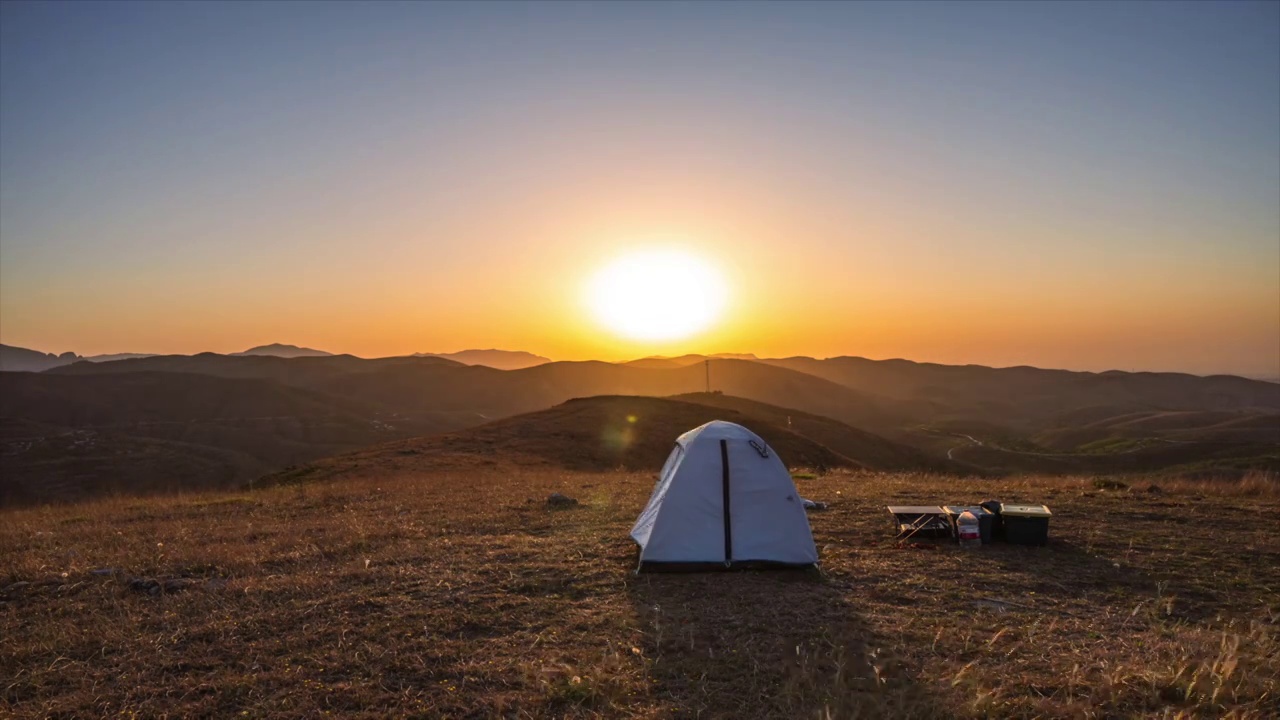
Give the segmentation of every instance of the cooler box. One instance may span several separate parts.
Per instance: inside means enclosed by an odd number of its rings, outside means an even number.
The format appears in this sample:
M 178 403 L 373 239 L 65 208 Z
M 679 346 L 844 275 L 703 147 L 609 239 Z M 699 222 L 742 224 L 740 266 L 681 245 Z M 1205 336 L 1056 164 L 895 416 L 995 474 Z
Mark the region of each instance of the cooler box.
M 1048 507 L 1043 505 L 1021 505 L 1001 504 L 1001 513 L 1007 542 L 1024 545 L 1045 545 L 1047 541 L 1049 520 L 1051 513 Z
M 980 506 L 944 506 L 943 508 L 949 519 L 953 538 L 958 538 L 958 517 L 966 511 L 973 513 L 979 519 L 979 526 L 980 540 L 983 545 L 992 543 L 995 515 L 988 510 Z

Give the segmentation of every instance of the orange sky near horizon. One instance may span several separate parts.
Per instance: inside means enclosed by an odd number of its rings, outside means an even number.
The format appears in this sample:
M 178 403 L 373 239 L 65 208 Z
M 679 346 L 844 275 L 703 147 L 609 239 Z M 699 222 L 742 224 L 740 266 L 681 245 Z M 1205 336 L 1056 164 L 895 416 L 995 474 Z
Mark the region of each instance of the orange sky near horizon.
M 1226 372 L 1265 377 L 1280 375 L 1280 303 L 1271 303 L 1266 267 L 1253 279 L 1202 267 L 1172 296 L 1162 288 L 1165 275 L 1147 259 L 1061 274 L 1047 271 L 1060 261 L 1049 257 L 1035 265 L 1045 272 L 1006 273 L 992 256 L 966 257 L 973 249 L 939 247 L 910 259 L 892 242 L 871 241 L 893 230 L 868 223 L 861 228 L 862 243 L 838 242 L 817 258 L 796 254 L 781 232 L 758 220 L 756 229 L 684 219 L 688 231 L 613 231 L 601 226 L 626 225 L 631 221 L 619 218 L 599 225 L 550 226 L 534 242 L 505 249 L 515 255 L 496 268 L 480 257 L 457 263 L 425 284 L 414 281 L 415 269 L 433 260 L 408 244 L 386 258 L 343 257 L 348 273 L 334 278 L 266 266 L 245 274 L 227 273 L 211 284 L 208 269 L 195 269 L 204 293 L 183 292 L 196 277 L 145 277 L 139 291 L 107 293 L 86 276 L 82 286 L 28 298 L 63 321 L 38 327 L 23 327 L 16 302 L 5 301 L 4 343 L 55 352 L 235 352 L 254 345 L 281 342 L 370 357 L 494 347 L 525 350 L 559 360 L 622 360 L 657 354 L 751 352 L 763 357 L 852 355 L 960 364 L 1022 365 L 1088 370 L 1173 370 L 1206 374 Z M 628 250 L 679 246 L 707 259 L 724 273 L 731 294 L 723 317 L 705 332 L 671 341 L 629 341 L 597 323 L 583 297 L 582 286 L 600 266 Z M 744 205 L 736 205 L 719 216 L 749 216 Z

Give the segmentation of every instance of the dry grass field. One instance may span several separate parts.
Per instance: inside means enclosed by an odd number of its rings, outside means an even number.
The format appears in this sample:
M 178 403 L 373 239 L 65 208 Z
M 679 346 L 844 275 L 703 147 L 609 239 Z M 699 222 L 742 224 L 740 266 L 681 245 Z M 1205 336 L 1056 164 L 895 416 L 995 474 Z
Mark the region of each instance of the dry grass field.
M 101 501 L 94 504 L 7 511 L 0 524 L 0 715 L 19 717 L 770 717 L 783 718 L 984 717 L 1276 717 L 1280 712 L 1280 544 L 1276 480 L 1102 490 L 1090 479 L 945 479 L 911 475 L 835 474 L 797 481 L 804 495 L 832 505 L 810 516 L 822 558 L 822 572 L 751 572 L 637 576 L 629 528 L 651 490 L 652 475 L 490 468 L 483 471 L 353 478 L 234 494 Z M 883 505 L 901 501 L 954 502 L 987 498 L 1048 503 L 1055 511 L 1048 547 L 900 545 L 892 539 Z M 543 501 L 554 490 L 582 500 L 576 508 L 552 510 Z

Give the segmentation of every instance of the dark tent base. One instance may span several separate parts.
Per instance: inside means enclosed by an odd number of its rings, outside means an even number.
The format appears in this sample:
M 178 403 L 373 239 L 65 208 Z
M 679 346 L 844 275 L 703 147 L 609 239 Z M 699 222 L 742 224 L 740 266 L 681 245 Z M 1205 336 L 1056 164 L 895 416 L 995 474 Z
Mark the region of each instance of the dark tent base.
M 723 571 L 780 570 L 801 571 L 814 569 L 816 565 L 811 563 L 797 564 L 763 560 L 736 560 L 729 563 L 721 562 L 640 562 L 636 573 L 685 573 Z

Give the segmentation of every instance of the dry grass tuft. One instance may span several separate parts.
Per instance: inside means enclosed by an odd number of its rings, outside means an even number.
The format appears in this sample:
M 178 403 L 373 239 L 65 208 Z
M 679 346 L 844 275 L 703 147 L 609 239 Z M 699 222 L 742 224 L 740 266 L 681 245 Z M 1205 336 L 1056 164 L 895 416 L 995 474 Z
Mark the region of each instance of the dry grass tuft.
M 1151 483 L 1160 491 L 1174 492 L 1188 495 L 1223 496 L 1275 499 L 1280 498 L 1280 474 L 1262 471 L 1251 471 L 1236 480 L 1206 479 L 1184 479 L 1161 480 Z
M 0 714 L 20 717 L 151 716 L 688 717 L 863 718 L 902 717 L 1275 717 L 1280 696 L 1280 538 L 1276 537 L 1274 477 L 1228 485 L 1160 483 L 1162 490 L 1097 491 L 1090 478 L 951 479 L 909 475 L 831 474 L 797 481 L 804 495 L 831 505 L 810 517 L 823 559 L 822 571 L 635 576 L 635 551 L 626 534 L 652 486 L 649 475 L 498 468 L 465 473 L 409 474 L 274 488 L 260 492 L 158 499 L 112 499 L 89 505 L 5 512 L 0 529 Z M 989 498 L 1047 503 L 1054 509 L 1049 547 L 915 550 L 894 543 L 882 505 L 905 502 L 954 503 Z M 576 508 L 552 512 L 542 501 L 553 491 L 579 498 Z

